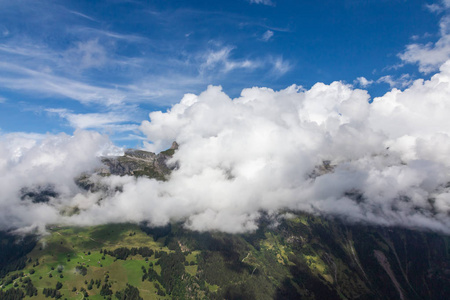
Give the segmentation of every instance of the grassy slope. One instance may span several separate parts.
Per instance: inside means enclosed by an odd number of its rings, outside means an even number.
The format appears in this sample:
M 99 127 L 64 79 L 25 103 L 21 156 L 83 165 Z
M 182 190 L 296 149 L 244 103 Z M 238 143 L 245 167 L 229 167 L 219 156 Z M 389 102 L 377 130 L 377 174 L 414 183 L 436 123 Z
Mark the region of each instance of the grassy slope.
M 139 255 L 127 258 L 124 262 L 108 255 L 104 256 L 100 253 L 100 249 L 113 250 L 120 247 L 140 247 L 145 246 L 155 250 L 171 252 L 168 248 L 157 242 L 140 230 L 138 226 L 130 224 L 112 224 L 87 228 L 69 227 L 53 227 L 49 229 L 51 234 L 43 238 L 28 256 L 31 260 L 23 271 L 26 275 L 30 277 L 34 285 L 38 290 L 38 296 L 31 299 L 45 299 L 41 292 L 45 288 L 54 288 L 59 280 L 63 285 L 61 291 L 63 298 L 74 299 L 81 299 L 82 295 L 77 293 L 81 287 L 87 288 L 85 281 L 100 280 L 104 283 L 105 275 L 109 273 L 109 281 L 112 285 L 111 289 L 115 291 L 123 289 L 127 282 L 139 288 L 142 296 L 146 299 L 164 299 L 164 297 L 156 296 L 156 290 L 152 282 L 147 281 L 141 282 L 142 273 L 141 266 L 148 268 L 149 264 L 158 261 L 153 256 L 147 261 Z M 92 290 L 88 290 L 91 299 L 104 299 L 99 294 L 100 289 L 94 284 Z M 83 266 L 87 268 L 87 273 L 85 277 L 75 270 L 76 266 Z M 73 287 L 77 287 L 77 292 L 72 292 Z M 40 264 L 33 267 L 37 259 Z M 29 274 L 31 269 L 35 270 L 34 274 Z M 14 286 L 11 284 L 4 289 Z
M 147 269 L 151 263 L 157 274 L 161 276 L 161 268 L 154 255 L 147 260 L 138 255 L 121 260 L 100 253 L 101 249 L 113 250 L 120 247 L 148 247 L 154 250 L 174 253 L 173 249 L 179 247 L 185 252 L 185 273 L 182 277 L 182 290 L 193 298 L 218 299 L 289 299 L 301 297 L 307 299 L 388 299 L 399 296 L 389 277 L 374 257 L 374 250 L 383 252 L 389 261 L 392 270 L 408 299 L 431 298 L 437 299 L 448 291 L 449 276 L 444 274 L 450 265 L 449 238 L 431 234 L 420 233 L 399 229 L 394 231 L 381 228 L 359 227 L 349 227 L 315 217 L 300 214 L 295 219 L 283 220 L 277 228 L 264 227 L 256 233 L 245 235 L 233 235 L 218 233 L 198 233 L 187 231 L 176 225 L 163 233 L 158 233 L 158 240 L 143 232 L 136 224 L 113 224 L 88 228 L 68 227 L 54 227 L 49 229 L 49 235 L 43 238 L 28 255 L 29 261 L 23 271 L 39 290 L 38 296 L 30 299 L 45 299 L 41 292 L 45 288 L 54 288 L 58 281 L 62 283 L 63 299 L 83 299 L 82 295 L 72 291 L 73 287 L 86 289 L 91 280 L 104 282 L 107 273 L 114 292 L 125 288 L 126 282 L 138 288 L 143 299 L 169 299 L 170 297 L 157 296 L 154 282 L 142 281 L 142 265 Z M 99 288 L 94 284 L 93 289 L 88 291 L 91 299 L 104 299 L 99 294 Z M 75 271 L 76 266 L 87 266 L 87 274 L 83 276 Z M 35 274 L 29 275 L 31 269 L 35 270 Z M 37 259 L 40 265 L 33 267 Z M 12 288 L 12 283 L 3 289 Z

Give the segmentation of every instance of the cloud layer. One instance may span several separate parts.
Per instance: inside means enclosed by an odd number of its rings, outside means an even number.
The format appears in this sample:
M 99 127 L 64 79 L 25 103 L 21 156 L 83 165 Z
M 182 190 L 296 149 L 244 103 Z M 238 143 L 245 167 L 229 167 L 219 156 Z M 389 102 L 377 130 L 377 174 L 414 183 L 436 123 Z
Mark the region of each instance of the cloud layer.
M 98 166 L 98 152 L 110 144 L 105 137 L 93 132 L 77 131 L 72 137 L 67 135 L 30 137 L 3 135 L 0 141 L 0 227 L 5 228 L 23 228 L 54 223 L 88 225 L 112 222 L 134 222 L 147 221 L 154 225 L 164 225 L 173 220 L 184 221 L 186 226 L 194 230 L 219 230 L 232 233 L 255 230 L 260 211 L 275 213 L 288 209 L 335 216 L 349 221 L 427 229 L 450 233 L 450 162 L 447 157 L 450 152 L 450 60 L 429 80 L 416 80 L 404 91 L 394 89 L 370 103 L 368 92 L 337 81 L 330 84 L 316 83 L 309 91 L 294 85 L 279 91 L 266 88 L 245 88 L 237 99 L 232 99 L 217 86 L 211 86 L 200 95 L 186 94 L 181 101 L 166 112 L 151 112 L 149 121 L 142 122 L 141 129 L 152 143 L 145 144 L 149 150 L 158 151 L 168 148 L 175 139 L 180 145 L 171 162 L 179 165 L 166 182 L 124 176 L 92 177 L 99 185 L 112 188 L 95 193 L 82 191 L 73 183 L 73 178 Z M 59 194 L 47 203 L 33 203 L 20 197 L 22 187 L 36 187 L 53 185 Z M 80 211 L 76 214 L 66 213 L 76 208 Z

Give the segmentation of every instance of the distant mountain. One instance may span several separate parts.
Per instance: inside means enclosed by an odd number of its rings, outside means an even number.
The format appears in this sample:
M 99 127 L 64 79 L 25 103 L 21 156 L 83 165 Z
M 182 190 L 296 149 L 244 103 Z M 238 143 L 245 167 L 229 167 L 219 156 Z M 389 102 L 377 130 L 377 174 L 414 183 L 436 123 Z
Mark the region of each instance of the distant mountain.
M 0 299 L 43 299 L 47 298 L 76 299 L 440 299 L 448 299 L 450 294 L 450 237 L 436 233 L 408 229 L 348 224 L 338 220 L 292 211 L 283 211 L 276 216 L 263 214 L 259 221 L 259 230 L 246 234 L 228 234 L 217 232 L 200 233 L 184 229 L 181 223 L 173 223 L 165 227 L 152 228 L 144 224 L 114 224 L 91 227 L 48 227 L 49 235 L 39 238 L 31 236 L 19 237 L 7 232 L 0 232 Z M 158 154 L 137 150 L 127 150 L 123 156 L 103 158 L 104 167 L 97 171 L 101 176 L 118 175 L 146 176 L 164 181 L 176 165 L 167 166 L 167 162 L 178 147 L 175 143 L 172 148 Z M 33 189 L 22 189 L 22 197 L 36 202 L 45 202 L 48 197 L 53 197 L 52 186 Z M 102 188 L 89 180 L 89 176 L 81 176 L 76 182 L 87 191 Z M 328 163 L 316 171 L 322 173 L 332 170 Z

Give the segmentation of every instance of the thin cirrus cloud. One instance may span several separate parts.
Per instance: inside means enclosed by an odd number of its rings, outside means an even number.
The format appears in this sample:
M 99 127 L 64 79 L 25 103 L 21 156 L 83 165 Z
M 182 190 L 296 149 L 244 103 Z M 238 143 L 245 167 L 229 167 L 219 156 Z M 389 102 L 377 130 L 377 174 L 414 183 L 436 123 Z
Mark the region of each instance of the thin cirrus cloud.
M 155 11 L 152 15 L 151 22 L 159 26 L 173 38 L 169 40 L 153 35 L 116 30 L 111 26 L 104 26 L 101 16 L 87 14 L 81 11 L 44 1 L 39 3 L 30 2 L 29 9 L 19 10 L 15 8 L 21 4 L 10 3 L 5 9 L 9 17 L 19 14 L 18 19 L 27 18 L 37 32 L 30 31 L 23 34 L 17 34 L 23 29 L 10 22 L 3 30 L 8 33 L 8 39 L 0 39 L 0 57 L 2 61 L 0 75 L 0 86 L 3 91 L 16 93 L 15 98 L 20 98 L 22 95 L 36 97 L 44 107 L 47 100 L 73 100 L 84 106 L 98 105 L 107 113 L 131 103 L 137 104 L 136 109 L 142 112 L 140 105 L 167 106 L 183 95 L 186 91 L 197 92 L 204 88 L 208 83 L 220 81 L 224 83 L 234 80 L 234 74 L 241 72 L 247 77 L 257 76 L 262 72 L 275 78 L 282 76 L 290 69 L 289 61 L 272 54 L 244 54 L 238 46 L 228 46 L 211 48 L 211 41 L 207 35 L 196 40 L 197 46 L 192 48 L 188 37 L 183 34 L 180 38 L 170 33 L 170 25 L 178 22 L 180 18 L 187 21 L 199 14 L 211 22 L 238 23 L 252 19 L 237 14 L 227 15 L 215 13 L 213 19 L 208 11 L 181 9 L 170 11 Z M 74 110 L 76 105 L 65 102 L 68 110 Z M 187 45 L 191 46 L 190 50 L 180 50 Z M 219 43 L 224 44 L 219 37 L 215 37 Z M 64 39 L 54 39 L 53 36 L 60 36 Z M 190 30 L 197 36 L 196 30 Z
M 56 114 L 62 118 L 68 119 L 67 120 L 74 129 L 95 129 L 104 128 L 116 124 L 131 121 L 131 117 L 123 113 L 116 113 L 112 112 L 106 113 L 95 113 L 75 114 L 71 112 L 66 109 L 50 109 L 45 109 L 46 112 Z M 129 128 L 127 123 L 125 128 Z M 137 128 L 136 126 L 133 128 Z
M 151 68 L 153 72 L 159 72 L 158 77 L 172 76 L 179 66 L 185 66 L 181 73 L 186 73 L 187 68 L 190 77 L 200 75 L 195 74 L 195 70 L 207 70 L 210 65 L 208 61 L 202 62 L 196 59 L 203 51 L 201 46 L 188 52 L 183 56 L 178 58 L 170 53 L 173 49 L 161 49 L 170 46 L 165 39 L 146 37 L 133 33 L 124 33 L 106 29 L 92 20 L 98 21 L 97 17 L 93 17 L 72 9 L 68 9 L 61 6 L 52 6 L 46 9 L 45 1 L 36 7 L 42 11 L 42 15 L 61 16 L 68 15 L 67 22 L 61 27 L 53 27 L 57 31 L 65 30 L 61 34 L 75 40 L 68 45 L 53 45 L 37 43 L 32 36 L 24 36 L 19 39 L 12 39 L 2 44 L 3 50 L 11 55 L 20 55 L 20 51 L 24 54 L 34 58 L 35 65 L 31 65 L 29 60 L 15 58 L 16 63 L 20 66 L 32 69 L 41 69 L 46 68 L 54 71 L 67 69 L 78 71 L 88 71 L 93 68 L 107 70 L 125 66 L 130 69 L 122 70 L 122 74 L 136 74 L 136 77 L 127 78 L 130 84 L 137 78 L 145 80 L 146 76 L 157 74 L 146 74 L 146 69 Z M 190 20 L 190 16 L 198 14 L 208 17 L 211 13 L 185 9 L 172 12 L 157 11 L 151 15 L 156 17 L 155 22 L 164 28 L 170 28 L 167 23 L 178 22 L 180 17 L 186 20 Z M 251 70 L 267 59 L 256 55 L 254 59 L 248 59 L 241 57 L 237 57 L 232 60 L 228 57 L 224 62 L 223 70 L 227 72 L 239 69 Z M 119 55 L 124 47 L 140 49 L 134 56 L 127 55 Z M 25 10 L 28 19 L 36 21 L 36 27 L 43 23 L 30 11 Z M 240 23 L 248 20 L 235 14 L 236 22 Z M 183 47 L 184 40 L 170 40 Z M 96 83 L 84 73 L 84 79 L 88 79 L 91 85 Z M 73 17 L 90 22 L 80 24 L 79 20 L 73 21 Z M 140 56 L 139 52 L 149 52 L 153 55 Z M 70 79 L 75 79 L 69 74 L 63 74 Z M 5 61 L 12 61 L 5 54 Z M 209 43 L 209 38 L 200 42 Z M 230 19 L 222 16 L 221 21 Z M 214 76 L 214 71 L 208 77 Z M 215 54 L 210 52 L 211 57 Z M 165 24 L 160 24 L 164 20 Z M 205 85 L 209 82 L 205 81 Z
M 71 10 L 66 10 L 70 13 L 75 15 L 86 19 L 94 22 L 98 22 L 99 21 L 85 14 L 81 13 L 77 11 Z
M 94 102 L 101 103 L 107 106 L 119 104 L 124 100 L 125 96 L 123 92 L 110 88 L 106 88 L 88 84 L 61 76 L 56 75 L 43 71 L 38 71 L 6 62 L 1 62 L 0 65 L 6 75 L 0 77 L 0 83 L 9 89 L 25 91 L 32 93 L 38 92 L 41 96 L 49 95 L 54 96 L 64 97 L 78 101 L 85 104 Z
M 153 41 L 145 37 L 135 34 L 125 34 L 107 30 L 101 29 L 85 26 L 75 26 L 69 29 L 70 32 L 77 34 L 84 35 L 88 37 L 104 37 L 111 38 L 115 40 L 120 40 L 132 43 L 148 43 Z

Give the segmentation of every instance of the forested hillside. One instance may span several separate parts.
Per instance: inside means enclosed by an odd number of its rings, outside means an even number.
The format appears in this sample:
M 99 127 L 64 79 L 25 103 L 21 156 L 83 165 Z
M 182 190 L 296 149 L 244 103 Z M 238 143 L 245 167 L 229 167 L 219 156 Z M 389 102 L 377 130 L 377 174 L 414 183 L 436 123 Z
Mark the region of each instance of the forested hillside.
M 186 230 L 176 223 L 159 229 L 129 224 L 113 224 L 87 228 L 69 227 L 57 227 L 47 228 L 50 234 L 33 243 L 30 237 L 19 239 L 2 232 L 1 299 L 43 299 L 47 298 L 76 299 L 296 299 L 446 299 L 450 292 L 450 238 L 439 234 L 413 231 L 404 229 L 345 225 L 337 221 L 291 212 L 278 217 L 276 221 L 267 217 L 260 220 L 260 229 L 250 234 L 233 235 L 215 232 L 201 233 Z

